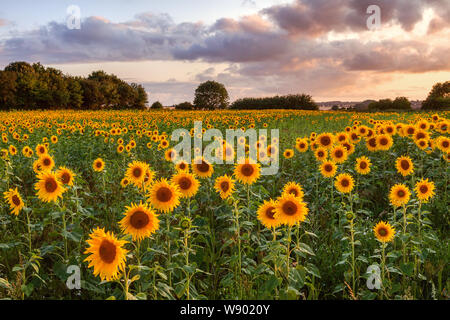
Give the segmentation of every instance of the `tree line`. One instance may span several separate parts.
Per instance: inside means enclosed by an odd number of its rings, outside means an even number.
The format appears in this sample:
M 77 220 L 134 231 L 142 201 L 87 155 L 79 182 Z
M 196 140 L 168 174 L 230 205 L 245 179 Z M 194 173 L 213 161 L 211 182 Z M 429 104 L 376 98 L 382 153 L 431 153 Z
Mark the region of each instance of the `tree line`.
M 102 71 L 92 72 L 87 78 L 64 75 L 62 71 L 49 67 L 45 67 L 39 63 L 30 64 L 26 62 L 13 62 L 0 71 L 0 110 L 22 109 L 26 110 L 41 109 L 75 109 L 84 110 L 113 109 L 145 109 L 148 99 L 144 86 L 134 83 L 129 84 L 114 75 L 110 75 Z

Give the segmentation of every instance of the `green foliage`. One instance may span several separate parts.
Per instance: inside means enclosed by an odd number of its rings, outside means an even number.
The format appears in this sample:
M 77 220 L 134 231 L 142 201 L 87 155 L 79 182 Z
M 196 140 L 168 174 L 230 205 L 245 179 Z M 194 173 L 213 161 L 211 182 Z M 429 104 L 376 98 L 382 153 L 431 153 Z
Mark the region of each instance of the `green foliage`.
M 443 83 L 437 83 L 434 85 L 427 98 L 422 105 L 422 110 L 442 110 L 450 108 L 450 81 L 447 81 Z
M 194 109 L 194 105 L 191 104 L 193 103 L 188 102 L 185 102 L 181 103 L 177 105 L 175 105 L 175 109 L 180 110 L 192 110 Z
M 318 106 L 316 104 L 309 95 L 302 94 L 300 95 L 292 95 L 280 96 L 261 98 L 245 98 L 236 100 L 230 107 L 230 109 L 244 110 L 245 109 L 287 109 L 310 110 L 318 110 Z
M 194 103 L 196 109 L 206 110 L 223 109 L 227 107 L 229 102 L 229 96 L 227 91 L 224 85 L 220 83 L 213 81 L 206 81 L 198 86 L 195 92 L 195 96 Z
M 398 110 L 403 110 L 407 111 L 412 110 L 411 106 L 411 102 L 405 97 L 398 97 L 393 101 L 390 99 L 382 99 L 377 102 L 373 102 L 368 105 L 368 109 L 371 111 L 377 111 Z
M 154 102 L 150 108 L 151 109 L 163 109 L 163 105 L 158 101 L 157 101 L 155 102 Z
M 4 71 L 0 71 L 0 110 L 23 109 L 29 110 L 38 109 L 88 109 L 92 110 L 101 109 L 144 109 L 147 102 L 147 94 L 141 84 L 128 84 L 114 75 L 109 75 L 102 71 L 93 72 L 88 78 L 66 76 L 60 71 L 50 67 L 46 68 L 39 63 L 29 64 L 25 62 L 14 62 L 5 67 Z

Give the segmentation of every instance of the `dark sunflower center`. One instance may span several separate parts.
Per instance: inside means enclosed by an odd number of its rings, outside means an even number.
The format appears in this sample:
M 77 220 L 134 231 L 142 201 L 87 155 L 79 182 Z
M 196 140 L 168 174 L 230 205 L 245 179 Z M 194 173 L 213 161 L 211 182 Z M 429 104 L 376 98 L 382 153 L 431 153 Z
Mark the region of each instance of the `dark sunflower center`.
M 448 148 L 450 143 L 447 141 L 443 141 L 442 145 L 444 148 Z
M 323 151 L 319 151 L 318 154 L 318 155 L 320 158 L 324 157 L 324 152 Z
M 138 229 L 139 229 L 143 228 L 147 226 L 149 222 L 149 218 L 147 214 L 141 211 L 136 211 L 130 218 L 130 223 L 133 228 Z
M 182 177 L 179 181 L 178 183 L 180 188 L 183 190 L 187 190 L 192 186 L 192 182 L 189 178 L 185 177 Z
M 57 187 L 57 183 L 56 182 L 53 178 L 50 178 L 46 180 L 45 184 L 45 188 L 48 193 L 52 193 L 56 191 Z
M 344 178 L 343 180 L 342 178 L 341 185 L 344 187 L 348 187 L 350 185 L 350 181 L 348 179 Z
M 289 190 L 288 193 L 293 195 L 297 197 L 298 195 L 298 191 L 294 188 L 293 188 Z
M 363 161 L 361 162 L 360 163 L 360 168 L 362 169 L 366 169 L 367 167 L 367 163 Z
M 386 138 L 382 138 L 381 140 L 380 138 L 380 144 L 383 145 L 387 145 L 388 144 L 388 140 Z
M 43 162 L 45 166 L 49 166 L 51 163 L 50 159 L 49 158 L 45 158 Z
M 416 137 L 417 141 L 418 140 L 425 138 L 425 135 L 421 132 L 419 132 Z
M 116 247 L 114 244 L 107 240 L 103 240 L 101 244 L 99 249 L 99 253 L 100 257 L 104 262 L 109 264 L 113 262 L 116 256 Z
M 399 190 L 397 193 L 398 197 L 402 198 L 405 197 L 406 194 L 404 190 Z
M 142 174 L 142 169 L 138 167 L 136 168 L 134 168 L 133 171 L 133 176 L 136 178 L 140 178 Z
M 428 191 L 428 187 L 425 185 L 421 185 L 419 189 L 422 194 L 426 194 Z
M 284 203 L 282 207 L 284 213 L 287 215 L 291 216 L 297 213 L 298 209 L 296 204 L 295 203 L 291 201 L 288 201 Z
M 64 184 L 68 184 L 70 180 L 70 175 L 66 172 L 64 172 L 61 177 L 61 179 Z
M 12 197 L 12 201 L 15 206 L 18 206 L 22 203 L 21 202 L 18 196 L 17 195 L 13 195 Z
M 408 170 L 410 167 L 410 165 L 408 161 L 406 160 L 402 160 L 401 163 L 401 168 L 404 170 Z
M 368 142 L 371 147 L 376 147 L 376 139 L 374 138 L 369 139 L 369 142 Z
M 197 169 L 201 172 L 205 173 L 208 172 L 210 167 L 209 164 L 203 161 L 202 162 L 202 163 L 197 165 Z
M 242 174 L 247 177 L 251 176 L 254 172 L 254 169 L 252 165 L 248 164 L 244 164 L 241 169 Z
M 378 232 L 380 236 L 384 237 L 385 236 L 388 234 L 387 230 L 384 228 L 380 228 Z
M 182 170 L 186 169 L 186 164 L 184 163 L 180 163 L 179 168 Z
M 331 172 L 333 168 L 332 165 L 328 164 L 326 165 L 325 165 L 324 169 L 326 170 L 324 171 Z
M 343 157 L 344 154 L 342 150 L 338 149 L 340 150 L 336 150 L 335 153 L 335 155 L 338 159 L 339 158 Z
M 101 168 L 102 165 L 101 162 L 97 162 L 96 165 L 97 168 Z
M 274 218 L 275 212 L 275 208 L 273 207 L 269 207 L 266 211 L 266 213 L 265 211 L 267 217 L 271 219 L 276 219 Z
M 331 143 L 331 141 L 330 137 L 326 136 L 320 138 L 322 139 L 320 140 L 322 145 L 327 146 Z
M 408 128 L 407 131 L 408 134 L 410 135 L 414 133 L 414 129 L 412 128 Z
M 228 181 L 222 181 L 220 185 L 220 187 L 223 192 L 227 192 L 229 190 L 230 186 Z
M 169 188 L 165 187 L 160 187 L 162 188 L 159 188 L 156 194 L 157 199 L 161 202 L 169 202 L 173 195 L 171 190 Z

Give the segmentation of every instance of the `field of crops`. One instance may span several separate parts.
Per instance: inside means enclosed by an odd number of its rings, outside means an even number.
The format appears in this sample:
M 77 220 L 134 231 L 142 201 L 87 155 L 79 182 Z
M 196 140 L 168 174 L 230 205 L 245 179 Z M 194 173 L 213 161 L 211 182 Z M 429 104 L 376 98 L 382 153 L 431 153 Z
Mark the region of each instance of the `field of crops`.
M 365 113 L 268 110 L 247 112 L 233 111 L 205 112 L 158 111 L 152 112 L 113 111 L 90 112 L 60 111 L 0 112 L 0 230 L 0 299 L 371 299 L 449 299 L 449 214 L 448 185 L 450 153 L 449 113 Z M 244 138 L 233 142 L 248 149 L 257 148 L 257 159 L 243 158 L 240 164 L 212 164 L 204 159 L 197 163 L 180 161 L 182 155 L 174 151 L 173 130 L 186 128 L 192 137 L 201 138 L 207 129 L 218 128 L 224 137 L 216 151 L 227 160 L 237 158 L 237 151 L 225 137 L 225 129 L 267 129 L 253 146 Z M 264 163 L 279 158 L 280 169 L 274 175 L 261 175 Z M 203 146 L 193 148 L 192 158 L 197 158 L 210 142 L 203 141 Z M 202 121 L 203 131 L 194 130 L 194 121 Z M 271 129 L 279 129 L 279 138 L 271 137 Z

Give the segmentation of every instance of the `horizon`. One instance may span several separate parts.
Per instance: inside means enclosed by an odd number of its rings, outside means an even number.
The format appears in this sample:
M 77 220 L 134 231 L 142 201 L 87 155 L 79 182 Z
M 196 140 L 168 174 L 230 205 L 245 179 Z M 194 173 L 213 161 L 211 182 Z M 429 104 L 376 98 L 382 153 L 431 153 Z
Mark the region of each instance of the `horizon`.
M 211 80 L 223 83 L 229 91 L 231 101 L 246 97 L 260 97 L 301 93 L 309 94 L 319 103 L 334 101 L 357 102 L 404 96 L 413 101 L 424 100 L 435 83 L 450 80 L 450 61 L 444 58 L 450 50 L 450 43 L 441 41 L 450 37 L 450 8 L 446 0 L 409 2 L 404 0 L 388 1 L 352 1 L 340 0 L 329 4 L 324 1 L 234 0 L 226 2 L 198 0 L 188 3 L 172 0 L 161 3 L 150 3 L 138 0 L 124 1 L 43 1 L 38 4 L 27 0 L 20 3 L 5 3 L 0 10 L 0 69 L 14 61 L 39 62 L 74 76 L 86 76 L 97 69 L 114 74 L 126 81 L 142 84 L 148 93 L 150 105 L 157 100 L 168 106 L 193 99 L 195 89 L 202 81 Z M 70 5 L 77 5 L 80 10 L 80 29 L 69 29 L 67 22 L 67 10 Z M 369 5 L 379 5 L 381 23 L 376 30 L 369 30 L 366 22 L 372 16 L 366 12 Z

